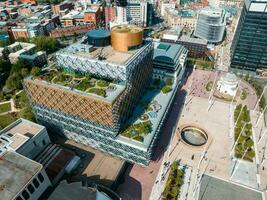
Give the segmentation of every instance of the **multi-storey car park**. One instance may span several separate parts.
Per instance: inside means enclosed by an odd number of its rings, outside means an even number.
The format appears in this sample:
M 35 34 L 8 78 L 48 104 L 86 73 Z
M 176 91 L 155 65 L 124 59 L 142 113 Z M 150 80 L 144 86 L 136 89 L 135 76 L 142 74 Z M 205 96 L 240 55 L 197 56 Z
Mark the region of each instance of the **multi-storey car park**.
M 131 25 L 115 26 L 110 33 L 102 30 L 93 30 L 82 40 L 56 53 L 58 67 L 50 70 L 37 77 L 29 77 L 24 80 L 24 88 L 30 100 L 34 112 L 38 121 L 57 132 L 80 143 L 91 146 L 132 162 L 147 165 L 152 155 L 161 126 L 166 116 L 174 95 L 184 72 L 187 50 L 178 51 L 182 62 L 173 61 L 173 65 L 178 65 L 174 68 L 180 71 L 172 80 L 152 80 L 153 44 L 149 41 L 143 41 L 143 29 Z M 173 60 L 165 59 L 168 64 Z M 169 54 L 163 54 L 163 63 L 165 57 Z M 164 92 L 160 90 L 164 87 Z

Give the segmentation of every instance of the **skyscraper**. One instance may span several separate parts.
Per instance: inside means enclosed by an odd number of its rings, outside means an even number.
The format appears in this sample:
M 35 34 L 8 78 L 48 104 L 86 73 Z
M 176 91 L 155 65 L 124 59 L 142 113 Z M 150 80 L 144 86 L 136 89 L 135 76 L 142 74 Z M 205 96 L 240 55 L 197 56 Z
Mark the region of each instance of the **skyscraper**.
M 231 50 L 232 53 L 231 58 L 231 68 L 238 71 L 241 70 L 249 70 L 253 72 L 262 69 L 267 69 L 267 15 L 267 0 L 246 0 L 244 4 L 236 31 L 232 45 Z

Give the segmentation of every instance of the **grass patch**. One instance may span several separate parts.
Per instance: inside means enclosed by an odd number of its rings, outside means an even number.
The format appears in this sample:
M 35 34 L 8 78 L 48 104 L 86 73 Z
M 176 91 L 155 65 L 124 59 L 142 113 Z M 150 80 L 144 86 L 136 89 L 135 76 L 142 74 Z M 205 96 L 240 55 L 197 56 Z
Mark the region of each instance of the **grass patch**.
M 1 115 L 0 118 L 0 129 L 2 129 L 7 126 L 14 122 L 16 119 L 17 121 L 17 119 L 16 115 L 12 114 L 8 114 L 4 115 Z
M 176 200 L 178 197 L 180 193 L 181 187 L 183 185 L 184 181 L 183 182 L 184 176 L 184 172 L 182 169 L 178 169 L 178 163 L 179 162 L 175 161 L 171 164 L 170 169 L 170 171 L 166 184 L 163 194 L 163 199 L 167 200 L 171 199 L 172 200 Z
M 0 104 L 0 113 L 4 113 L 10 111 L 11 111 L 11 104 L 9 103 L 3 103 L 5 104 Z

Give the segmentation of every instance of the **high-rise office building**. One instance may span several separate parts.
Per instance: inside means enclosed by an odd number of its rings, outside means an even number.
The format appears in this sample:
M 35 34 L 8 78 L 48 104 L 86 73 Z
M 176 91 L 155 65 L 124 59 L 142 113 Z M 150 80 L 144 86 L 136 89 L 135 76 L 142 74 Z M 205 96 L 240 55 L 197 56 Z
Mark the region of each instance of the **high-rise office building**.
M 231 49 L 232 54 L 231 57 L 231 69 L 235 71 L 239 71 L 248 70 L 254 72 L 263 70 L 267 70 L 267 7 L 267 0 L 247 0 L 244 4 L 236 31 L 233 41 Z
M 217 43 L 222 41 L 226 25 L 226 19 L 225 12 L 221 9 L 216 9 L 208 7 L 204 8 L 199 12 L 195 29 L 194 34 L 194 36 L 205 40 L 209 42 L 210 43 Z

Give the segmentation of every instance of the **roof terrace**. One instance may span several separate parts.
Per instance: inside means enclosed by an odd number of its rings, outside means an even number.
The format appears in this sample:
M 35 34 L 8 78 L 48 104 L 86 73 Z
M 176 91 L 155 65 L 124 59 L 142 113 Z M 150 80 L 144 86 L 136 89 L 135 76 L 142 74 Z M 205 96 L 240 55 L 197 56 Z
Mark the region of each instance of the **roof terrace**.
M 134 56 L 138 55 L 138 52 L 142 51 L 142 50 L 148 43 L 146 40 L 140 48 L 128 50 L 128 52 L 121 52 L 113 49 L 111 45 L 102 47 L 96 47 L 89 44 L 84 44 L 84 41 L 80 41 L 76 43 L 65 48 L 61 50 L 56 54 L 61 55 L 65 55 L 70 56 L 79 57 L 87 59 L 98 60 L 102 62 L 111 63 L 121 65 L 125 65 L 132 59 L 134 59 Z M 101 60 L 99 59 L 101 56 Z
M 116 81 L 103 80 L 103 79 L 97 77 L 93 77 L 72 72 L 73 73 L 69 73 L 59 69 L 54 68 L 47 71 L 43 74 L 35 78 L 38 80 L 45 81 L 49 83 L 57 85 L 73 91 L 79 92 L 83 92 L 83 94 L 87 94 L 91 97 L 110 102 L 113 102 L 119 94 L 124 91 L 125 87 L 124 83 L 119 83 Z

